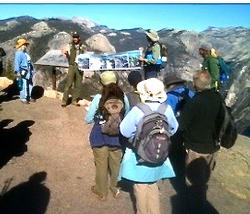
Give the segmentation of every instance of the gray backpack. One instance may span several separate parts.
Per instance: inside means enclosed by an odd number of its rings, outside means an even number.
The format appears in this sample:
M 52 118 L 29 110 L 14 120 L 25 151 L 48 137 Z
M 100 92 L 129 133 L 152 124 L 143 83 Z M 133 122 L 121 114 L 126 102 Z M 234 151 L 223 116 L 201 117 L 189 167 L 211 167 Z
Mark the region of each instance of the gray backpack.
M 170 139 L 169 126 L 165 113 L 167 107 L 167 103 L 162 103 L 159 107 L 155 112 L 150 109 L 150 107 L 142 103 L 136 105 L 144 114 L 143 118 L 140 121 L 137 127 L 137 131 L 132 143 L 134 149 L 138 157 L 138 163 L 144 163 L 154 165 L 160 165 L 168 158 L 171 143 Z

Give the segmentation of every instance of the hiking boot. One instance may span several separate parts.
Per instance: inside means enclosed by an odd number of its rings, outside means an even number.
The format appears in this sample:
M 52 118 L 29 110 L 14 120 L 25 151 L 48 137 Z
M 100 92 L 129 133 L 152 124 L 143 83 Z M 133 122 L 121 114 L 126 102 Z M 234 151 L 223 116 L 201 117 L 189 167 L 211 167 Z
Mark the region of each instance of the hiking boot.
M 35 103 L 36 101 L 36 99 L 30 99 L 30 103 L 31 102 Z
M 93 194 L 94 193 L 100 201 L 105 201 L 107 199 L 106 196 L 105 196 L 100 193 L 98 193 L 95 187 L 96 186 L 91 186 L 91 190 Z
M 77 106 L 79 107 L 80 105 L 77 101 L 73 101 L 72 104 L 72 105 Z
M 22 103 L 25 104 L 30 104 L 29 101 L 25 100 L 21 100 Z
M 61 105 L 61 107 L 66 107 L 67 104 L 64 102 L 62 102 Z
M 115 191 L 111 189 L 110 189 L 114 198 L 116 199 L 119 198 L 120 194 L 120 190 L 118 187 Z

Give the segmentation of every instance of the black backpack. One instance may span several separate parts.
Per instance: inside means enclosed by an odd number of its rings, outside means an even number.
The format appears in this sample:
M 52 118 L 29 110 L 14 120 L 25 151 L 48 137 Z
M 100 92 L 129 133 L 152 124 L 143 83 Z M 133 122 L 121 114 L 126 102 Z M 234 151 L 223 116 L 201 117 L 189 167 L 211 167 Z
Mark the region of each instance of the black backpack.
M 169 125 L 166 118 L 165 113 L 167 107 L 167 103 L 162 103 L 159 107 L 156 112 L 152 111 L 148 105 L 140 103 L 136 105 L 144 114 L 143 118 L 140 121 L 137 127 L 137 131 L 132 143 L 134 149 L 138 157 L 138 162 L 147 164 L 156 165 L 161 165 L 168 158 L 171 141 L 170 140 Z
M 168 94 L 171 94 L 177 97 L 178 97 L 178 103 L 176 105 L 176 110 L 175 108 L 176 115 L 175 115 L 177 119 L 181 117 L 180 116 L 186 103 L 191 99 L 189 95 L 189 89 L 187 88 L 185 88 L 184 91 L 180 92 L 181 93 L 174 91 L 169 91 Z
M 236 125 L 234 121 L 233 115 L 231 114 L 231 110 L 229 107 L 228 108 L 224 102 L 222 104 L 224 112 L 224 119 L 219 133 L 219 137 L 218 144 L 223 147 L 227 149 L 231 148 L 235 143 L 237 138 L 237 130 Z

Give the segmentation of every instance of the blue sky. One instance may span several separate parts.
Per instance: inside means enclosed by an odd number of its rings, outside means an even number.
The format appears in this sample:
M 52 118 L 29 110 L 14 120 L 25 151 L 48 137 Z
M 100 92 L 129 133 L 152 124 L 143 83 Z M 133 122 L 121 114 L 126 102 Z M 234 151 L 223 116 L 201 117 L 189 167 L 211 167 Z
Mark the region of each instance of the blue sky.
M 87 18 L 99 24 L 106 25 L 110 28 L 121 29 L 140 27 L 146 29 L 151 28 L 157 30 L 164 28 L 172 28 L 199 31 L 205 30 L 208 26 L 223 27 L 230 27 L 241 26 L 250 28 L 250 4 L 162 4 L 113 4 L 102 3 L 88 4 L 84 3 L 78 4 L 59 3 L 55 4 L 21 4 L 14 3 L 10 4 L 0 4 L 0 20 L 12 17 L 27 15 L 37 18 L 41 18 L 62 17 L 70 19 L 74 16 Z

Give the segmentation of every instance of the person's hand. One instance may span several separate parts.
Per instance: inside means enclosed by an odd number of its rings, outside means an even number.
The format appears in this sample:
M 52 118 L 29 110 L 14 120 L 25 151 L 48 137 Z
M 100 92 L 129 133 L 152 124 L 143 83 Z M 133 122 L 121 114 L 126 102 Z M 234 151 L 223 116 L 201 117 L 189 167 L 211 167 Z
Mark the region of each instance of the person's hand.
M 62 54 L 66 55 L 67 57 L 68 53 L 68 52 L 66 48 L 62 48 L 61 50 Z
M 144 60 L 146 59 L 141 56 L 139 59 L 139 61 L 146 61 Z

